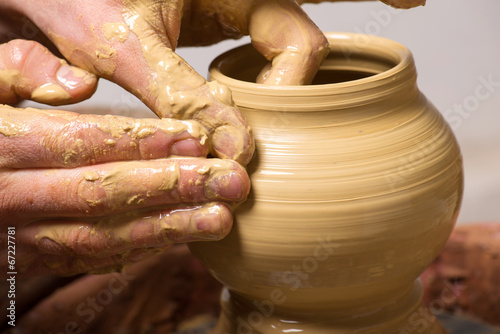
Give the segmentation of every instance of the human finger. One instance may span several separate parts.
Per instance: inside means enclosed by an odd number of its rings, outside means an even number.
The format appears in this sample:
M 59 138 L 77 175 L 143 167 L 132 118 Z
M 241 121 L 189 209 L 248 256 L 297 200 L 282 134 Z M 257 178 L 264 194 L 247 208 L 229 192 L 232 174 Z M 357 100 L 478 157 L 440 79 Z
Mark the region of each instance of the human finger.
M 101 274 L 113 272 L 119 272 L 125 267 L 131 264 L 139 262 L 172 248 L 172 243 L 164 248 L 148 248 L 131 250 L 123 253 L 101 258 L 95 257 L 82 257 L 70 255 L 37 254 L 30 248 L 19 251 L 17 271 L 19 278 L 27 278 L 42 275 L 53 274 L 61 276 L 71 276 L 79 274 Z
M 136 249 L 159 248 L 175 243 L 185 242 L 219 240 L 226 236 L 232 225 L 232 218 L 230 210 L 224 203 L 207 203 L 199 206 L 174 206 L 167 209 L 143 210 L 126 215 L 122 215 L 100 218 L 96 220 L 46 220 L 30 223 L 20 230 L 17 236 L 18 241 L 23 243 L 24 247 L 30 247 L 39 254 L 81 257 L 104 258 Z
M 137 119 L 119 116 L 82 114 L 57 110 L 20 109 L 0 105 L 0 147 L 5 154 L 0 155 L 0 168 L 40 168 L 75 167 L 117 161 L 164 158 L 171 155 L 192 156 L 204 156 L 208 155 L 207 131 L 195 121 L 184 121 L 169 119 Z
M 175 204 L 192 204 L 219 201 L 230 203 L 242 202 L 248 195 L 250 184 L 246 171 L 238 163 L 228 160 L 193 158 L 168 158 L 154 160 L 140 161 L 114 162 L 92 166 L 67 169 L 51 169 L 8 170 L 0 172 L 0 186 L 4 194 L 9 194 L 8 201 L 4 201 L 2 208 L 4 216 L 14 220 L 18 218 L 26 220 L 39 218 L 42 212 L 44 218 L 57 217 L 98 217 L 153 207 L 162 207 Z
M 18 243 L 22 243 L 24 251 L 39 255 L 44 265 L 37 271 L 49 270 L 57 268 L 57 273 L 73 274 L 82 272 L 103 271 L 141 260 L 176 243 L 181 243 L 195 241 L 211 241 L 220 240 L 228 234 L 232 225 L 232 218 L 230 210 L 224 203 L 208 203 L 200 206 L 177 206 L 166 209 L 147 210 L 126 215 L 102 218 L 94 221 L 82 220 L 47 220 L 30 223 L 18 232 L 17 236 Z
M 250 16 L 249 27 L 250 37 L 255 48 L 271 62 L 261 72 L 257 78 L 257 82 L 272 85 L 295 85 L 310 84 L 323 60 L 329 52 L 327 39 L 314 23 L 294 0 L 258 0 Z
M 17 102 L 21 99 L 28 99 L 52 105 L 58 105 L 74 103 L 87 99 L 94 93 L 97 87 L 97 77 L 92 74 L 77 67 L 70 65 L 65 61 L 53 55 L 47 48 L 36 42 L 23 40 L 13 40 L 0 46 L 0 103 L 12 104 Z
M 42 10 L 48 15 L 38 15 L 35 8 L 25 8 L 25 12 L 48 36 L 66 58 L 76 65 L 120 85 L 138 97 L 161 118 L 196 119 L 207 128 L 209 135 L 209 145 L 212 155 L 235 160 L 244 165 L 249 162 L 254 151 L 253 135 L 244 118 L 232 103 L 230 91 L 216 84 L 210 84 L 180 57 L 174 51 L 176 46 L 182 12 L 182 2 L 172 2 L 154 1 L 147 5 L 129 0 L 114 6 L 103 6 L 100 1 L 93 6 L 75 6 L 73 2 L 65 2 L 57 5 L 65 15 L 59 20 L 44 20 L 51 15 L 52 7 L 48 6 Z M 77 26 L 70 32 L 63 23 L 78 16 L 85 18 L 84 22 L 77 22 Z M 106 11 L 106 17 L 95 16 L 94 12 L 99 10 Z
M 216 157 L 232 159 L 244 165 L 249 162 L 255 149 L 253 136 L 252 132 L 245 119 L 233 103 L 230 90 L 226 87 L 214 82 L 209 83 L 201 76 L 183 59 L 174 52 L 175 46 L 171 33 L 177 28 L 168 28 L 161 24 L 157 25 L 152 24 L 150 18 L 157 17 L 161 10 L 153 6 L 145 13 L 138 14 L 139 10 L 128 0 L 124 10 L 126 20 L 136 41 L 130 48 L 141 48 L 135 53 L 128 52 L 127 56 L 132 57 L 142 54 L 143 61 L 138 61 L 139 66 L 129 67 L 130 61 L 116 67 L 113 80 L 135 94 L 160 117 L 170 117 L 180 119 L 195 119 L 208 129 L 211 153 Z M 134 77 L 141 77 L 141 80 L 130 80 Z M 162 38 L 163 34 L 169 38 Z

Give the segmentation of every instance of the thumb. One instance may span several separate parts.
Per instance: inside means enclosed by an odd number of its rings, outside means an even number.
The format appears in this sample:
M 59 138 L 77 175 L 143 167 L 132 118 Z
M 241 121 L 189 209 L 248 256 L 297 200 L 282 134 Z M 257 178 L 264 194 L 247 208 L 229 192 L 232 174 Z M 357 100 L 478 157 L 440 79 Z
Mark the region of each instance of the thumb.
M 0 44 L 0 103 L 11 104 L 15 103 L 22 99 L 30 99 L 35 101 L 52 105 L 59 105 L 79 102 L 88 98 L 95 92 L 97 85 L 97 78 L 92 74 L 73 66 L 68 65 L 65 61 L 54 56 L 48 49 L 34 41 L 18 40 L 13 40 L 5 44 Z
M 250 17 L 249 31 L 254 47 L 264 56 L 272 62 L 263 69 L 257 79 L 257 82 L 272 85 L 298 85 L 311 83 L 321 63 L 328 53 L 328 41 L 321 31 L 294 0 L 258 0 Z
M 144 8 L 139 8 L 134 1 L 124 1 L 124 18 L 136 41 L 135 47 L 140 47 L 140 53 L 127 53 L 128 57 L 136 57 L 138 61 L 134 62 L 134 66 L 128 66 L 131 62 L 126 63 L 122 68 L 116 68 L 114 80 L 118 83 L 131 91 L 140 98 L 160 117 L 171 117 L 181 119 L 192 119 L 197 121 L 207 128 L 209 135 L 211 154 L 220 158 L 230 158 L 244 165 L 250 161 L 254 151 L 253 135 L 245 119 L 233 103 L 230 90 L 214 82 L 209 83 L 178 55 L 174 51 L 178 33 L 180 28 L 179 23 L 175 26 L 161 23 L 155 25 L 151 19 L 163 11 L 159 8 L 149 7 L 149 11 L 144 12 Z M 139 82 L 130 80 L 130 76 L 121 76 L 121 73 L 134 73 L 143 79 Z
M 94 4 L 91 13 L 88 5 L 75 6 L 72 2 L 64 2 L 65 20 L 69 17 L 82 17 L 83 25 L 70 31 L 62 24 L 63 20 L 46 21 L 38 23 L 66 58 L 89 71 L 118 84 L 139 98 L 160 117 L 168 117 L 197 120 L 208 130 L 209 146 L 213 156 L 233 159 L 244 165 L 248 163 L 254 151 L 253 135 L 244 118 L 232 103 L 230 91 L 215 84 L 210 84 L 174 52 L 179 31 L 182 8 L 171 8 L 182 2 L 151 1 L 147 6 L 142 2 L 124 0 L 122 4 L 112 8 L 104 6 L 101 2 Z M 106 13 L 106 15 L 95 15 L 96 11 Z M 169 16 L 167 20 L 162 15 Z

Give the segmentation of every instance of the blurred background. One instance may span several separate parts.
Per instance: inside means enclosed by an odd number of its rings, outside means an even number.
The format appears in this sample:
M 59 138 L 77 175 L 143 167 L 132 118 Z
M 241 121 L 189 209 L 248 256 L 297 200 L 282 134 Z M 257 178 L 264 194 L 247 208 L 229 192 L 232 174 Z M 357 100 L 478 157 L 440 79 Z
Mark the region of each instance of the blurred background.
M 392 39 L 406 45 L 413 53 L 417 66 L 419 87 L 443 114 L 450 124 L 457 137 L 463 153 L 465 169 L 465 191 L 459 224 L 495 221 L 500 222 L 500 18 L 500 0 L 467 1 L 463 0 L 428 0 L 426 6 L 407 10 L 395 10 L 377 1 L 307 4 L 303 7 L 317 25 L 324 31 L 354 32 L 376 35 Z M 75 105 L 62 107 L 67 110 L 82 110 L 105 109 L 106 113 L 145 117 L 154 116 L 143 104 L 124 90 L 109 82 L 101 80 L 96 94 L 89 100 Z M 178 53 L 200 73 L 206 77 L 211 60 L 224 51 L 239 45 L 249 43 L 249 37 L 234 41 L 226 41 L 210 47 L 178 49 Z M 23 106 L 48 107 L 26 101 Z

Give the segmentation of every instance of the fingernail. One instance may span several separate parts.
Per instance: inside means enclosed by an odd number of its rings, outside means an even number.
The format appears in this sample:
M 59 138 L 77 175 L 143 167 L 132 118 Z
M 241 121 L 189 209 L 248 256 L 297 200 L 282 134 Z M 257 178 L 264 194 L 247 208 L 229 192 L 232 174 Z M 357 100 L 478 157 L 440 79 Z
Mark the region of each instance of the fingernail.
M 183 140 L 178 141 L 171 145 L 170 150 L 170 155 L 195 156 L 200 156 L 202 152 L 201 151 L 199 146 L 197 142 L 191 139 L 185 139 Z
M 73 89 L 79 85 L 83 84 L 90 85 L 94 83 L 98 79 L 94 75 L 79 68 L 66 64 L 62 64 L 59 68 L 56 73 L 57 80 L 66 87 L 70 89 Z
M 198 240 L 220 240 L 223 235 L 225 235 L 222 226 L 221 216 L 219 215 L 218 211 L 212 212 L 207 211 L 195 214 L 191 217 L 192 223 L 196 228 L 197 232 L 192 235 L 193 239 Z
M 239 201 L 244 199 L 244 191 L 242 183 L 240 178 L 236 172 L 230 172 L 230 173 L 217 176 L 210 178 L 208 182 L 206 190 L 208 198 L 220 199 L 224 200 Z

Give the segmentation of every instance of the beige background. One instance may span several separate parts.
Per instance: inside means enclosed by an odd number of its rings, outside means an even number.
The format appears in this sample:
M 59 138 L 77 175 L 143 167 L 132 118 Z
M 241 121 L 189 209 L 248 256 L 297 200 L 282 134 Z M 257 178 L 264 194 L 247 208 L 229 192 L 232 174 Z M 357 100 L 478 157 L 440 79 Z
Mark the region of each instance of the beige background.
M 459 223 L 469 223 L 483 221 L 500 221 L 500 0 L 429 0 L 426 6 L 405 11 L 391 10 L 380 2 L 324 3 L 317 5 L 304 5 L 305 9 L 323 31 L 342 31 L 366 33 L 390 38 L 408 46 L 414 55 L 419 75 L 419 86 L 424 93 L 448 119 L 460 143 L 464 157 L 465 171 L 465 193 Z M 142 115 L 152 115 L 140 102 L 118 87 L 102 79 L 98 91 L 91 100 L 64 109 L 91 109 L 105 106 L 112 113 L 130 115 L 137 111 Z M 210 62 L 215 56 L 228 49 L 250 41 L 245 38 L 237 41 L 227 41 L 208 48 L 189 48 L 177 50 L 196 70 L 205 76 Z M 489 81 L 494 84 L 483 84 Z

